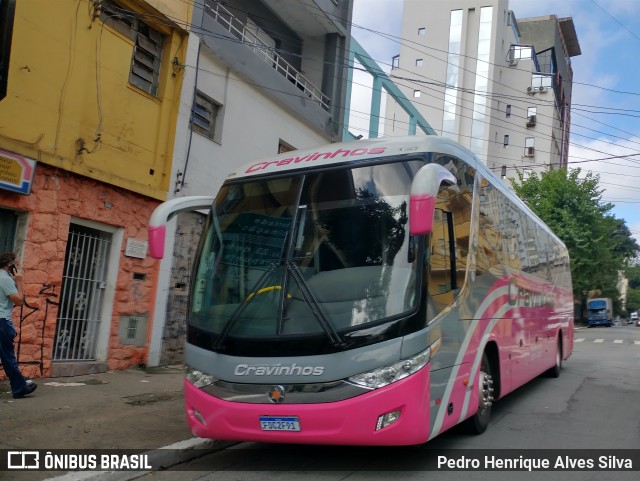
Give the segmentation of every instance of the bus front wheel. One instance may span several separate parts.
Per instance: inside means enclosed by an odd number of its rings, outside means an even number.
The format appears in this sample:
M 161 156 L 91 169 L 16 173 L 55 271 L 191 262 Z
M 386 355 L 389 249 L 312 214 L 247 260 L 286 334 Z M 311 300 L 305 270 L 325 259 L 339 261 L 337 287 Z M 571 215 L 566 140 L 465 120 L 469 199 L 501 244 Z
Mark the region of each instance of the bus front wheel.
M 493 394 L 494 392 L 493 383 L 494 385 L 490 364 L 486 353 L 484 353 L 482 359 L 478 381 L 478 388 L 479 392 L 478 403 L 478 411 L 467 421 L 470 431 L 475 434 L 480 434 L 487 430 L 490 419 L 492 406 L 494 398 Z

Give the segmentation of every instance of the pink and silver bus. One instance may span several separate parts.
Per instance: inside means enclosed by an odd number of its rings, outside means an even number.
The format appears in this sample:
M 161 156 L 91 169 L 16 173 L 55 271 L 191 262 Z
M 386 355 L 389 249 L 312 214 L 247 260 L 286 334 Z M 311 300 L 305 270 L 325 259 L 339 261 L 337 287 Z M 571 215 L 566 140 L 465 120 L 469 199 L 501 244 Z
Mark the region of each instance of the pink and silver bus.
M 210 208 L 193 269 L 187 320 L 185 399 L 188 422 L 195 436 L 224 440 L 341 445 L 409 445 L 423 443 L 463 421 L 477 434 L 487 429 L 493 403 L 544 372 L 556 378 L 573 348 L 573 299 L 568 253 L 562 242 L 470 151 L 443 137 L 410 137 L 331 144 L 312 150 L 289 152 L 245 165 L 229 175 L 216 197 L 187 197 L 169 200 L 158 207 L 150 220 L 150 246 L 153 257 L 163 257 L 166 222 L 179 211 Z

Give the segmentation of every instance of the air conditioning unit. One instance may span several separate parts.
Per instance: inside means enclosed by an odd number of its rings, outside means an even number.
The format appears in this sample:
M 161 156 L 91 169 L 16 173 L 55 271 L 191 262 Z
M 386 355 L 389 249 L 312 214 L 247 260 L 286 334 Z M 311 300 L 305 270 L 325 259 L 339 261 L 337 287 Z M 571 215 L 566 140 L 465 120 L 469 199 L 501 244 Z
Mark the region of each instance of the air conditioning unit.
M 544 92 L 546 91 L 546 87 L 542 86 L 540 86 L 539 88 L 538 86 L 538 91 L 540 92 Z
M 536 89 L 534 87 L 530 86 L 528 87 L 527 88 L 527 93 L 531 94 L 535 93 Z
M 516 66 L 518 64 L 518 60 L 514 58 L 510 58 L 507 60 L 507 64 L 510 66 Z
M 532 127 L 536 125 L 536 115 L 530 115 L 527 119 L 526 126 L 528 127 Z
M 533 147 L 526 147 L 524 156 L 527 157 L 533 157 L 535 153 L 535 148 Z

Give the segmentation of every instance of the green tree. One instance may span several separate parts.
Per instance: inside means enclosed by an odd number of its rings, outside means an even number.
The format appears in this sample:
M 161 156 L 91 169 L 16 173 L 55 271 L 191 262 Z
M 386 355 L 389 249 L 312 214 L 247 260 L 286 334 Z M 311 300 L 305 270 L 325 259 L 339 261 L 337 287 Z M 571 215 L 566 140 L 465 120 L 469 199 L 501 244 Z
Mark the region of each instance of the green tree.
M 626 308 L 628 313 L 640 309 L 640 287 L 635 289 L 629 289 L 627 296 L 627 303 Z
M 628 278 L 629 282 L 629 289 L 635 289 L 640 288 L 640 265 L 632 265 L 627 268 L 624 275 Z
M 557 169 L 528 175 L 518 172 L 518 179 L 510 179 L 514 190 L 529 206 L 556 234 L 567 246 L 570 256 L 574 295 L 584 301 L 585 293 L 592 290 L 601 290 L 601 297 L 611 297 L 616 304 L 620 301 L 617 286 L 618 272 L 625 269 L 630 261 L 640 252 L 640 247 L 632 236 L 624 220 L 618 219 L 610 213 L 614 205 L 602 201 L 602 191 L 599 186 L 599 176 L 591 172 L 581 175 L 581 169 Z

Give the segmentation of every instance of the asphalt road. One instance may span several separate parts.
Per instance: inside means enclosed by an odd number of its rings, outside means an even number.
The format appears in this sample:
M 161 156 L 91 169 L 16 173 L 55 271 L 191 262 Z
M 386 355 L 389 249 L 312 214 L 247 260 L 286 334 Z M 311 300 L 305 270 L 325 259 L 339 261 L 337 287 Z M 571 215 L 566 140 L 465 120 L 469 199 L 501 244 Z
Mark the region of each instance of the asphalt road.
M 640 477 L 638 456 L 640 448 L 640 328 L 631 326 L 617 326 L 609 328 L 580 329 L 575 332 L 575 349 L 558 379 L 538 378 L 505 398 L 494 406 L 492 421 L 488 431 L 480 436 L 469 435 L 459 429 L 452 430 L 422 446 L 405 448 L 374 448 L 274 445 L 243 443 L 180 466 L 181 471 L 153 472 L 138 478 L 142 481 L 189 480 L 209 481 L 292 480 L 306 479 L 328 481 L 345 479 L 354 480 L 389 479 L 416 480 L 464 479 L 470 481 L 490 479 L 589 480 L 636 480 Z M 579 454 L 597 459 L 609 449 L 635 449 L 628 455 L 635 455 L 635 472 L 609 471 L 535 472 L 489 471 L 480 470 L 449 472 L 433 469 L 433 459 L 441 448 L 463 455 L 465 450 L 489 449 L 508 458 L 506 449 L 516 449 L 515 454 L 530 453 L 533 458 L 542 453 L 573 457 Z M 625 451 L 619 451 L 620 457 L 624 459 Z

